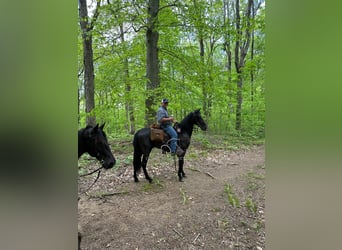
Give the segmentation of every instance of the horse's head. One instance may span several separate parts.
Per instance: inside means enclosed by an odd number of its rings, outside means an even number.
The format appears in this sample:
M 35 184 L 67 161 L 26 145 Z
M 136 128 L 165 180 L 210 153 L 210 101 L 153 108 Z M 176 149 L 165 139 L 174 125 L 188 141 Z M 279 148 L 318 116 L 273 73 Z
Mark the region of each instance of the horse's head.
M 200 109 L 193 111 L 193 123 L 200 127 L 202 129 L 200 130 L 206 131 L 207 129 L 207 125 L 201 116 L 200 111 Z
M 88 152 L 91 156 L 95 157 L 101 162 L 102 166 L 106 169 L 112 168 L 115 165 L 116 161 L 113 155 L 109 146 L 105 132 L 103 130 L 104 125 L 103 123 L 100 127 L 98 124 L 94 127 L 89 127 L 87 133 L 88 131 L 87 136 Z

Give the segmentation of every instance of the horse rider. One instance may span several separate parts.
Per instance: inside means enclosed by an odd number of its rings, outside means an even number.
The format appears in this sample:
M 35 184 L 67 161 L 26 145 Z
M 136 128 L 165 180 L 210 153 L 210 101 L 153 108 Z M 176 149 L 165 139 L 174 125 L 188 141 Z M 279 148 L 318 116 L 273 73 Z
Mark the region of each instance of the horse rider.
M 171 118 L 168 114 L 168 110 L 167 109 L 169 101 L 165 98 L 166 99 L 162 99 L 161 105 L 158 110 L 157 113 L 157 120 L 161 127 L 166 133 L 170 135 L 171 139 L 170 145 L 171 151 L 171 155 L 175 155 L 180 156 L 184 154 L 184 152 L 181 148 L 177 146 L 178 135 L 174 128 L 172 126 L 173 121 L 174 123 L 174 119 L 172 115 Z

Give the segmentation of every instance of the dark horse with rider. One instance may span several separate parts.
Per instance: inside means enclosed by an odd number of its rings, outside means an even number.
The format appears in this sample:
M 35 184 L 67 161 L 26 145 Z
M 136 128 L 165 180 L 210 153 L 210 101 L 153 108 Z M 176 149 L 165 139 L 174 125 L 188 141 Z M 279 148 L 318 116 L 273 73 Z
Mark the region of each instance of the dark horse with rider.
M 152 128 L 144 128 L 139 130 L 134 136 L 133 142 L 134 150 L 133 162 L 134 168 L 134 178 L 135 182 L 139 182 L 137 175 L 142 167 L 146 178 L 151 183 L 152 179 L 148 174 L 146 168 L 147 163 L 150 152 L 154 147 L 161 148 L 165 151 L 169 151 L 174 157 L 177 155 L 179 159 L 178 177 L 180 182 L 186 176 L 183 169 L 184 162 L 184 158 L 186 151 L 190 144 L 190 141 L 193 131 L 195 125 L 199 126 L 204 131 L 208 128 L 201 116 L 200 110 L 196 110 L 190 113 L 179 123 L 174 123 L 175 122 L 172 116 L 169 116 L 167 108 L 168 104 L 168 100 L 163 98 L 162 104 L 157 113 L 157 118 L 159 125 L 157 130 L 160 136 L 159 140 L 151 138 L 151 134 Z M 108 169 L 112 168 L 115 164 L 116 160 L 109 145 L 106 134 L 103 130 L 104 124 L 100 126 L 98 124 L 94 127 L 89 125 L 83 128 L 78 131 L 78 157 L 85 153 L 87 153 L 95 158 L 101 163 L 101 167 L 96 170 L 97 171 L 103 168 Z M 80 249 L 81 239 L 82 237 L 80 231 L 78 234 L 78 249 Z M 95 173 L 94 171 L 89 174 Z
M 184 162 L 184 158 L 186 151 L 190 144 L 190 141 L 193 131 L 195 125 L 199 126 L 202 130 L 206 131 L 207 125 L 201 116 L 199 109 L 188 114 L 180 123 L 175 123 L 173 127 L 174 117 L 169 116 L 167 108 L 169 101 L 163 98 L 161 106 L 158 110 L 157 115 L 157 119 L 159 126 L 165 133 L 162 137 L 162 140 L 154 140 L 151 137 L 152 128 L 144 128 L 137 131 L 133 139 L 134 153 L 133 157 L 134 173 L 134 178 L 135 182 L 139 181 L 137 175 L 142 168 L 146 179 L 151 183 L 153 179 L 148 175 L 146 167 L 151 150 L 155 147 L 158 148 L 166 149 L 166 151 L 170 151 L 173 156 L 177 155 L 179 160 L 178 177 L 180 182 L 186 176 L 183 169 Z

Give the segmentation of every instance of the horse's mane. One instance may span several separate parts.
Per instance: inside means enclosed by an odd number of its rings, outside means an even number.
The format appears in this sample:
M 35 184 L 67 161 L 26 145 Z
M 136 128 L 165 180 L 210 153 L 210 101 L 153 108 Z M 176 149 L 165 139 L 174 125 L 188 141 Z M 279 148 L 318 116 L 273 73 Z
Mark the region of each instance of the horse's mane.
M 182 128 L 186 127 L 190 122 L 189 121 L 192 116 L 193 116 L 193 112 L 190 112 L 179 124 Z
M 178 125 L 182 130 L 187 132 L 189 134 L 190 138 L 193 130 L 193 122 L 192 124 L 191 120 L 193 116 L 193 112 L 190 112 Z

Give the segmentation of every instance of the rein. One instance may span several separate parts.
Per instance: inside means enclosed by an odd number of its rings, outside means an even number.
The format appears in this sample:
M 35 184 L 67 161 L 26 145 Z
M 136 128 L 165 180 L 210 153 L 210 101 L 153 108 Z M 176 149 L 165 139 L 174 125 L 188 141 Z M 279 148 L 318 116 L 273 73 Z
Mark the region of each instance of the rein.
M 100 172 L 100 170 L 104 167 L 102 166 L 93 171 L 89 173 L 81 175 L 79 176 L 82 177 L 87 176 L 92 174 L 98 171 Z
M 84 191 L 81 193 L 79 194 L 83 194 L 90 190 L 95 183 L 96 183 L 100 176 L 101 170 L 104 167 L 102 166 L 100 167 L 95 170 L 91 172 L 86 174 L 80 175 L 80 177 L 84 177 L 92 174 L 98 172 L 97 176 L 93 183 Z

